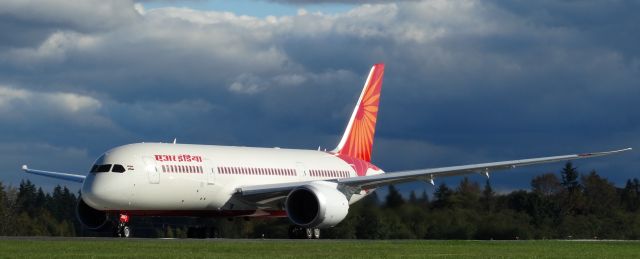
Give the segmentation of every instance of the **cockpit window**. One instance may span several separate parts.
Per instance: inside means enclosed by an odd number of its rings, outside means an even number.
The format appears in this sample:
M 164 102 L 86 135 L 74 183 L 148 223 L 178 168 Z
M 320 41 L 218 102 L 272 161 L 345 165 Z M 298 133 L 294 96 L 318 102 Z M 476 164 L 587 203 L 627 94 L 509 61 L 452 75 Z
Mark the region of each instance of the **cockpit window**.
M 91 171 L 92 173 L 96 173 L 109 172 L 111 169 L 112 165 L 110 164 L 105 164 L 101 165 L 95 165 L 93 166 Z
M 122 173 L 126 171 L 123 165 L 118 164 L 114 164 L 112 170 L 112 172 L 118 173 Z

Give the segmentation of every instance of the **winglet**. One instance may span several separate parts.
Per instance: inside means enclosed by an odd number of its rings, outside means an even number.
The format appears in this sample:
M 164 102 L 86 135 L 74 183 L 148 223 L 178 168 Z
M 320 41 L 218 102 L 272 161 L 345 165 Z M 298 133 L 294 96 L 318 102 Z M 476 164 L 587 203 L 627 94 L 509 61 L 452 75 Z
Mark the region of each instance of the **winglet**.
M 354 109 L 349 122 L 341 140 L 334 151 L 336 153 L 348 156 L 369 162 L 371 161 L 371 154 L 377 118 L 382 82 L 384 71 L 384 64 L 376 64 L 371 68 L 370 72 L 358 101 Z
M 25 164 L 23 165 L 22 165 L 21 169 L 24 171 L 28 170 L 28 166 Z

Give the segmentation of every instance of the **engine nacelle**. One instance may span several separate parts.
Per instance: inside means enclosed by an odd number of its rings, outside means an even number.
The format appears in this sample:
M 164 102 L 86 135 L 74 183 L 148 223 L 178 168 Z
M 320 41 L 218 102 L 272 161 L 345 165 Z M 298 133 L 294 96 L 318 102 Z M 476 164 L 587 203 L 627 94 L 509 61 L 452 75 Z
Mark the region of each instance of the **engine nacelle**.
M 107 213 L 103 211 L 97 210 L 93 208 L 86 204 L 82 198 L 80 197 L 79 201 L 76 207 L 76 216 L 83 225 L 90 229 L 94 230 L 98 230 L 106 226 L 109 221 Z
M 345 195 L 337 189 L 337 184 L 329 182 L 311 182 L 313 183 L 298 187 L 292 190 L 287 197 L 285 204 L 286 209 L 289 219 L 295 224 L 304 227 L 320 227 L 318 228 L 332 227 L 341 222 L 347 215 L 349 207 L 349 203 Z

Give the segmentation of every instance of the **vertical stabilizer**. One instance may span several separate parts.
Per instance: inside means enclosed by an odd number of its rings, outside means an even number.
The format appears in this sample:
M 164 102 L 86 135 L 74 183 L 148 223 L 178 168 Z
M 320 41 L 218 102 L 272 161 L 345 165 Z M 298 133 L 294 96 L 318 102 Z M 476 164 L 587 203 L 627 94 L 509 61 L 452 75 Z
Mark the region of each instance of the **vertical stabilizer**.
M 370 72 L 358 101 L 352 114 L 346 129 L 342 138 L 334 152 L 339 154 L 348 156 L 370 162 L 379 104 L 382 82 L 384 71 L 384 64 L 376 64 L 372 67 Z

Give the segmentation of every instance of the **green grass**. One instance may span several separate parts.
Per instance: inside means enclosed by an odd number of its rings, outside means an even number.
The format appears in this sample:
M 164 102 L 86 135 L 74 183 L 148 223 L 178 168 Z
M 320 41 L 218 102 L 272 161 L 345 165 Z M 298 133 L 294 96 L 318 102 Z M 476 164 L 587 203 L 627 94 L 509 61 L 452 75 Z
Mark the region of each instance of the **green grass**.
M 44 239 L 40 240 L 7 238 L 0 240 L 0 258 L 14 257 L 41 258 L 97 257 L 172 258 L 178 257 L 187 258 L 319 258 L 327 259 L 334 258 L 410 257 L 465 258 L 471 257 L 490 258 L 640 258 L 640 242 L 628 241 L 428 241 L 414 240 L 410 241 L 306 240 L 297 241 L 267 240 L 181 240 L 131 239 L 127 240 L 117 239 Z

